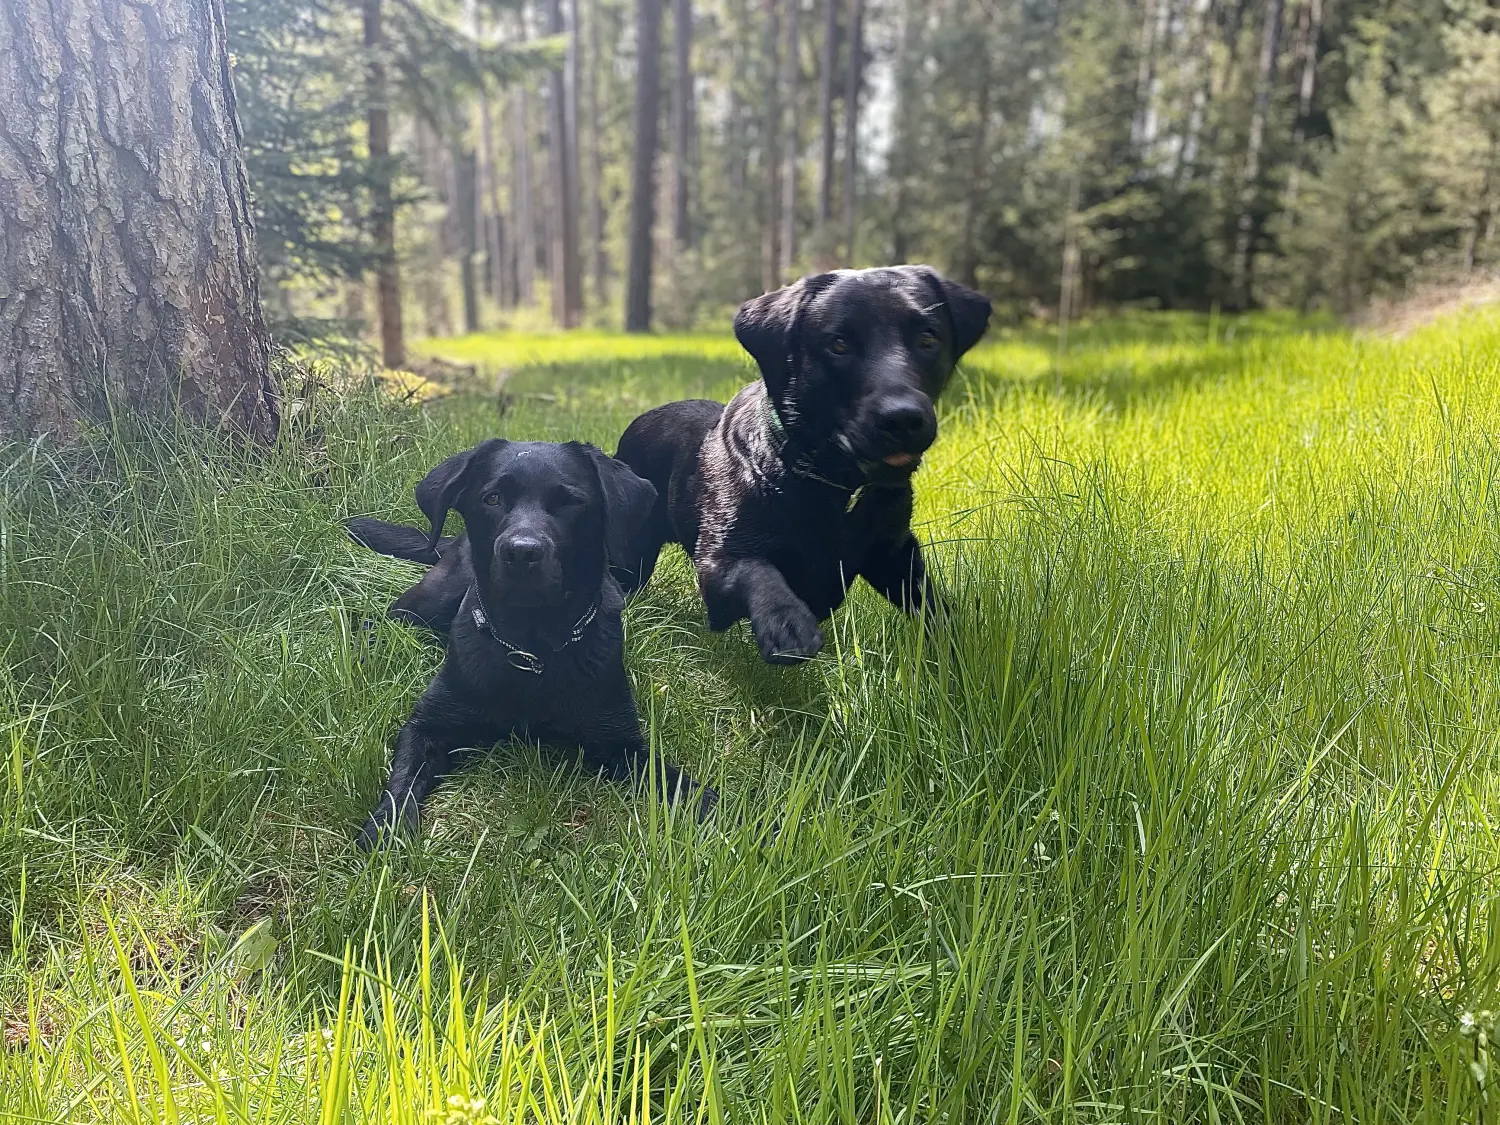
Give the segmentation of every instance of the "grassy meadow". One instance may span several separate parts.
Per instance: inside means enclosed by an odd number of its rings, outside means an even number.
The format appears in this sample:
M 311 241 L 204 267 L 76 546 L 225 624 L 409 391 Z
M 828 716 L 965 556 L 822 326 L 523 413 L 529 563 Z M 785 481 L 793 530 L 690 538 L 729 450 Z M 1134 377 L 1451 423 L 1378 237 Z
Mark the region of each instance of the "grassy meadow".
M 283 443 L 252 458 L 193 435 L 145 434 L 62 456 L 35 447 L 4 452 L 0 476 L 0 1121 L 534 1123 L 1500 1122 L 1489 1043 L 1500 995 L 1500 314 L 1492 310 L 1384 341 L 1289 318 L 1128 317 L 1074 329 L 1064 358 L 1043 330 L 999 331 L 967 360 L 942 404 L 942 435 L 918 477 L 919 531 L 958 610 L 937 644 L 863 588 L 831 622 L 824 656 L 792 669 L 763 666 L 744 627 L 709 635 L 685 560 L 674 548 L 627 616 L 627 658 L 653 741 L 726 795 L 719 823 L 697 827 L 647 798 L 584 775 L 566 753 L 524 745 L 497 746 L 438 791 L 418 842 L 366 858 L 351 836 L 379 790 L 391 738 L 440 658 L 416 632 L 388 621 L 360 631 L 418 572 L 347 543 L 338 521 L 356 513 L 417 520 L 411 486 L 435 460 L 486 435 L 613 442 L 637 411 L 678 396 L 728 397 L 752 372 L 730 336 L 496 335 L 430 343 L 431 352 L 478 366 L 477 386 L 421 404 L 386 391 L 293 385 Z

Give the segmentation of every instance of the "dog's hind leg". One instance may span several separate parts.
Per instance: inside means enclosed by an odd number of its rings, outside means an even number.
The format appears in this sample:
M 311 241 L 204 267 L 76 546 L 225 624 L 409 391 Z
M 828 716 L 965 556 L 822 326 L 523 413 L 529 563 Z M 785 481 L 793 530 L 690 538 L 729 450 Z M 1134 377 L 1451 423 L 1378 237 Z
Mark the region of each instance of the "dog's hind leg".
M 430 571 L 396 600 L 388 610 L 388 616 L 394 620 L 426 627 L 446 637 L 457 614 L 467 589 L 468 584 L 462 567 L 445 560 Z
M 662 547 L 672 538 L 670 523 L 664 499 L 659 498 L 650 518 L 633 537 L 629 557 L 619 560 L 611 559 L 610 570 L 627 597 L 644 588 L 650 581 Z

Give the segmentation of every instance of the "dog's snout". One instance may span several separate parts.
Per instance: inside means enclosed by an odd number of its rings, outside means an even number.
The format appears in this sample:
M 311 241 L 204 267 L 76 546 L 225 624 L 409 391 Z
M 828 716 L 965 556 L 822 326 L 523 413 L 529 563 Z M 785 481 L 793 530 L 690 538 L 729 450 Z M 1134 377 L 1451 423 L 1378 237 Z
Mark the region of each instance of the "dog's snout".
M 542 563 L 546 553 L 546 546 L 540 538 L 530 535 L 519 535 L 510 538 L 504 542 L 502 549 L 502 557 L 506 566 L 513 569 L 534 569 Z
M 920 452 L 930 445 L 936 434 L 936 416 L 930 404 L 911 397 L 901 397 L 888 400 L 882 404 L 875 418 L 875 424 L 883 440 L 894 449 L 904 452 Z

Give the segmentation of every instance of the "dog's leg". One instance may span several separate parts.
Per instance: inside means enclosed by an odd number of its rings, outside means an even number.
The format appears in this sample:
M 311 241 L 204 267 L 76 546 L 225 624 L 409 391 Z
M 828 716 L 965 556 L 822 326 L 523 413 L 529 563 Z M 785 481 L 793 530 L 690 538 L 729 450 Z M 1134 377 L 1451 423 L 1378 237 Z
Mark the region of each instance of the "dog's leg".
M 386 613 L 394 620 L 426 627 L 446 637 L 468 588 L 463 568 L 445 561 L 432 569 L 393 603 Z
M 404 725 L 399 735 L 388 782 L 380 800 L 359 832 L 357 843 L 362 850 L 371 850 L 386 836 L 414 833 L 418 827 L 420 804 L 450 769 L 453 753 L 464 741 L 456 732 L 427 725 L 413 718 Z
M 624 783 L 645 784 L 654 771 L 662 797 L 670 804 L 688 803 L 698 821 L 705 821 L 713 812 L 719 799 L 716 790 L 693 779 L 688 773 L 659 755 L 653 757 L 644 743 L 639 740 L 622 745 L 618 741 L 589 743 L 583 746 L 585 759 L 613 780 Z
M 909 533 L 895 545 L 881 545 L 872 550 L 860 572 L 867 582 L 897 607 L 908 613 L 924 612 L 925 619 L 941 616 L 944 610 L 943 600 L 927 572 L 919 544 L 913 534 Z
M 741 558 L 718 564 L 711 561 L 700 564 L 698 568 L 700 587 L 708 612 L 710 629 L 721 630 L 743 617 L 749 616 L 753 633 L 763 658 L 769 663 L 788 664 L 812 658 L 822 649 L 824 638 L 816 618 L 806 604 L 793 592 L 782 573 L 767 560 L 756 558 Z

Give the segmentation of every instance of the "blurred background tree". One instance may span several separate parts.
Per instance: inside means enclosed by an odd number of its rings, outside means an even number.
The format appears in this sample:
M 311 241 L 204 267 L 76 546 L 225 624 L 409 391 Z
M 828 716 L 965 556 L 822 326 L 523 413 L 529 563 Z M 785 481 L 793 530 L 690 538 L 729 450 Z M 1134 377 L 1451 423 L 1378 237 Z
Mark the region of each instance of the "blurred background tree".
M 230 0 L 230 23 L 270 316 L 283 334 L 376 320 L 367 283 L 383 262 L 398 263 L 413 332 L 442 334 L 507 325 L 622 325 L 634 260 L 634 326 L 679 328 L 721 321 L 738 301 L 814 268 L 923 259 L 988 291 L 1008 317 L 1115 307 L 1325 307 L 1344 314 L 1419 284 L 1461 281 L 1500 267 L 1500 6 L 1491 0 L 492 0 L 384 0 L 387 42 L 375 52 L 360 48 L 360 9 L 341 0 Z M 394 247 L 375 246 L 369 130 L 371 52 L 388 62 Z M 652 65 L 641 66 L 638 28 L 651 28 Z

